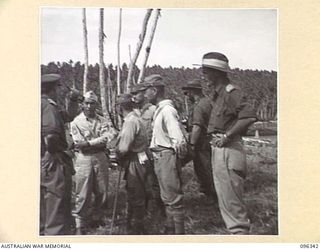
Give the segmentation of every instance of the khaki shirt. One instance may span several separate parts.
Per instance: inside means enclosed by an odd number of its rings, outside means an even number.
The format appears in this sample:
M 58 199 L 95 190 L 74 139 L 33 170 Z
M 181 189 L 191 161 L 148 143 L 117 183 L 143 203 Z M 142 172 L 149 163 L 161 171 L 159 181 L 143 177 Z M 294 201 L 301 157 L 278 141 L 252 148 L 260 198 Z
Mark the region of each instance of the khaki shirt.
M 238 120 L 248 118 L 256 118 L 256 113 L 252 106 L 248 102 L 244 93 L 240 88 L 231 84 L 224 86 L 220 85 L 215 90 L 215 94 L 213 100 L 213 107 L 212 109 L 208 127 L 208 134 L 215 133 L 224 133 L 234 125 Z
M 105 144 L 110 141 L 116 137 L 116 132 L 109 121 L 105 118 L 101 116 L 96 114 L 95 118 L 89 118 L 85 116 L 83 112 L 75 118 L 71 124 L 71 134 L 73 139 L 75 143 L 83 141 L 87 141 L 92 146 L 96 146 Z
M 124 155 L 130 152 L 138 153 L 146 150 L 148 145 L 146 131 L 140 119 L 139 115 L 136 111 L 132 111 L 124 118 L 124 122 L 121 130 L 118 137 L 118 150 L 121 155 Z
M 141 120 L 146 130 L 147 140 L 148 138 L 148 143 L 150 143 L 152 138 L 152 130 L 153 130 L 152 126 L 153 116 L 156 109 L 156 106 L 151 104 L 152 103 L 148 103 L 144 105 L 145 106 L 141 109 L 140 114 Z
M 207 131 L 210 117 L 212 109 L 212 102 L 210 98 L 208 97 L 202 97 L 195 105 L 192 112 L 191 126 L 196 125 L 200 127 L 201 129 L 200 137 L 198 139 L 195 145 L 196 150 L 197 149 L 206 149 L 211 147 L 207 146 L 210 144 L 209 143 L 207 136 Z

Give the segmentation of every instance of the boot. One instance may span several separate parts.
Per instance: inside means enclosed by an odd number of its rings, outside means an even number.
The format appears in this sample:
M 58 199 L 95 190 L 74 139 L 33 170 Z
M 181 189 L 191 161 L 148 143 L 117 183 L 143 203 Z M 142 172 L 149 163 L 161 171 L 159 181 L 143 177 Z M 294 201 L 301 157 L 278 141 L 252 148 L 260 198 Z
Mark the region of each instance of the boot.
M 83 228 L 76 228 L 75 233 L 75 235 L 85 235 L 86 234 Z
M 184 221 L 184 209 L 182 208 L 178 208 L 174 210 L 173 220 L 174 220 L 175 233 L 176 235 L 180 235 L 185 234 Z
M 175 234 L 177 235 L 181 235 L 185 234 L 184 221 L 184 219 L 181 220 L 181 219 L 176 220 L 176 218 L 174 222 L 175 226 Z

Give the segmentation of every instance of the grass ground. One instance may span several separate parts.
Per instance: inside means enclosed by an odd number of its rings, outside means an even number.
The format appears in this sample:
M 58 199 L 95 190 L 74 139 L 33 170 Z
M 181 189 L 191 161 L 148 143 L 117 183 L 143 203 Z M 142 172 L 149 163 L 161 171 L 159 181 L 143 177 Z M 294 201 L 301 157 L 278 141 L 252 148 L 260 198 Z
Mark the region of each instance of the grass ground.
M 278 215 L 277 180 L 277 173 L 276 154 L 271 162 L 270 158 L 266 161 L 261 153 L 258 155 L 251 152 L 248 155 L 248 173 L 245 184 L 245 194 L 244 199 L 247 206 L 249 215 L 252 225 L 250 234 L 257 235 L 278 235 Z M 193 165 L 190 163 L 182 169 L 183 188 L 186 208 L 185 215 L 185 225 L 186 233 L 190 235 L 203 235 L 212 234 L 219 235 L 228 234 L 221 216 L 219 210 L 217 203 L 212 204 L 208 204 L 204 195 L 199 192 L 199 186 L 193 170 Z M 115 224 L 113 230 L 113 234 L 126 234 L 125 227 L 125 195 L 124 182 L 122 180 L 119 195 L 117 214 Z M 90 230 L 89 234 L 99 235 L 104 234 L 109 234 L 110 230 L 110 225 L 112 214 L 112 202 L 110 202 L 108 212 L 108 222 L 106 226 L 101 226 L 97 228 Z M 114 200 L 114 192 L 119 172 L 116 170 L 111 170 L 110 175 L 110 201 Z

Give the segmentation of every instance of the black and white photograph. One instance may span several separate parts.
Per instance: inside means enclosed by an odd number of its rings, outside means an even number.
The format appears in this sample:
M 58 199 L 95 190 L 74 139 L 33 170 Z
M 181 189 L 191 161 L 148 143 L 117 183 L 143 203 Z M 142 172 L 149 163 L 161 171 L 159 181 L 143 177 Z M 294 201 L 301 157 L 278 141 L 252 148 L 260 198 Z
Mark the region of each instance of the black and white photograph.
M 39 102 L 41 106 L 39 131 L 41 142 L 38 200 L 33 202 L 38 209 L 38 236 L 70 235 L 74 236 L 133 235 L 228 235 L 236 237 L 240 235 L 279 235 L 278 160 L 278 8 L 169 8 L 71 7 L 41 6 L 39 10 L 39 63 Z

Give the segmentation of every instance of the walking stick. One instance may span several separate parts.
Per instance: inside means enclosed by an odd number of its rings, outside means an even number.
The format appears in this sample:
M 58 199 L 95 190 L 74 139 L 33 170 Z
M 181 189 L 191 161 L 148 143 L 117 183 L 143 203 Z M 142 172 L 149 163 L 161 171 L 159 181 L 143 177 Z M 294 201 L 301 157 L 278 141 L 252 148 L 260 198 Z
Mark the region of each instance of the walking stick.
M 113 228 L 115 217 L 117 205 L 118 196 L 120 184 L 121 179 L 122 167 L 120 167 L 116 189 L 115 198 L 114 197 L 113 211 L 111 225 L 109 235 L 112 235 Z

